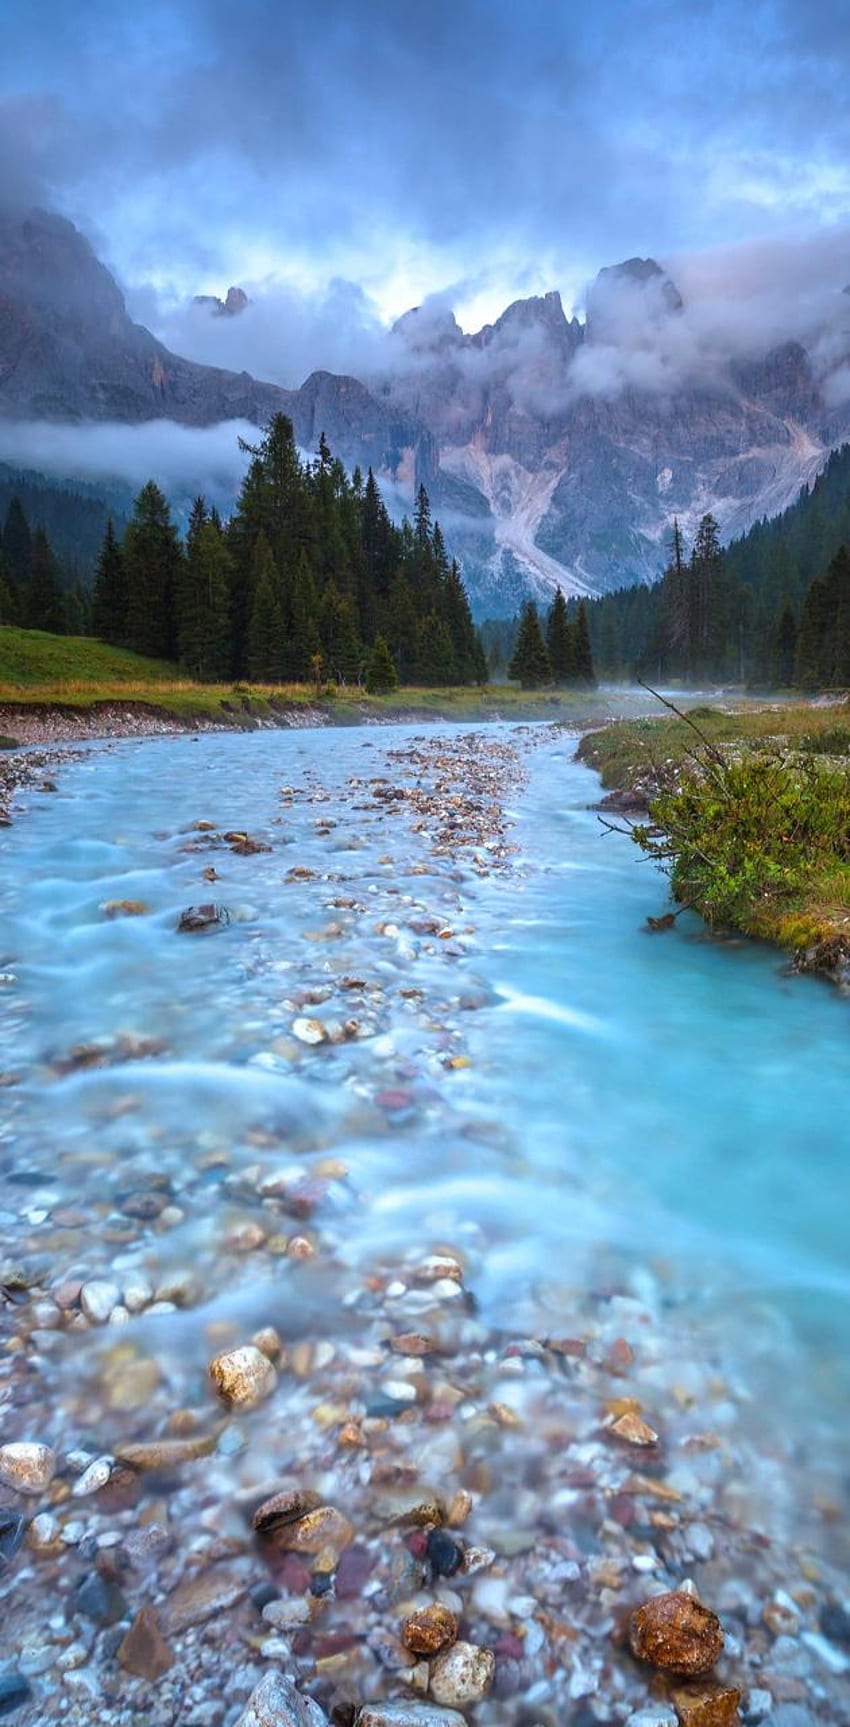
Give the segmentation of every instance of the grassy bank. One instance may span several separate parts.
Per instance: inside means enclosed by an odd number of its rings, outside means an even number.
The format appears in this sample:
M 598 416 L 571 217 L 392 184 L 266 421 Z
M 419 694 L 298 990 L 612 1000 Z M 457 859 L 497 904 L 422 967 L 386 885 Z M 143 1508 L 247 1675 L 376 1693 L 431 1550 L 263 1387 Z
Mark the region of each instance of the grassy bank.
M 674 900 L 699 912 L 711 927 L 735 930 L 789 950 L 798 969 L 821 971 L 845 983 L 850 977 L 850 703 L 819 709 L 799 704 L 733 714 L 700 707 L 685 720 L 671 717 L 613 725 L 584 737 L 578 754 L 598 770 L 607 789 L 638 792 L 647 799 L 648 817 L 633 824 L 635 842 L 667 870 Z
M 503 718 L 549 718 L 579 724 L 602 718 L 607 708 L 603 698 L 577 691 L 525 691 L 506 685 L 466 688 L 403 688 L 379 697 L 354 688 L 340 691 L 300 684 L 209 684 L 188 679 L 173 664 L 147 659 L 88 638 L 75 638 L 5 627 L 0 628 L 0 717 L 4 729 L 14 731 L 14 716 L 24 711 L 52 710 L 94 718 L 97 711 L 120 705 L 124 712 L 135 707 L 189 725 L 202 722 L 242 726 L 280 720 L 297 709 L 319 709 L 332 723 L 356 723 L 365 718 L 441 717 L 465 720 Z

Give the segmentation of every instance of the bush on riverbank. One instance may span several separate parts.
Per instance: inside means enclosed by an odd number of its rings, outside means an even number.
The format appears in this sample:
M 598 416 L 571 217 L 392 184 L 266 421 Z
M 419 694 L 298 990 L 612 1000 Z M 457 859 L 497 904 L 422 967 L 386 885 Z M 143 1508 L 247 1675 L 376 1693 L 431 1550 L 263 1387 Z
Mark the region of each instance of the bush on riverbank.
M 635 842 L 668 871 L 674 900 L 699 912 L 710 926 L 730 928 L 794 951 L 799 967 L 844 976 L 850 954 L 850 775 L 835 742 L 846 733 L 836 722 L 836 708 L 820 710 L 799 706 L 737 714 L 694 709 L 690 717 L 618 724 L 584 737 L 578 754 L 601 772 L 606 787 L 641 790 L 648 802 L 649 820 L 630 827 Z

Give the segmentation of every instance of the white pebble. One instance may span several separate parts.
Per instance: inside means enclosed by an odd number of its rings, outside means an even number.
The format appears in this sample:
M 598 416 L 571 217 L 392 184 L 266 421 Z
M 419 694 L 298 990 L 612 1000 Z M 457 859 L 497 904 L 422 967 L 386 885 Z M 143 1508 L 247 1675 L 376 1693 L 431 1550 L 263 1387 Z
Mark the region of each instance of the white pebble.
M 0 1446 L 0 1482 L 18 1493 L 28 1495 L 40 1495 L 54 1477 L 56 1466 L 56 1455 L 49 1446 L 35 1442 L 13 1442 Z
M 72 1490 L 75 1497 L 83 1497 L 97 1492 L 109 1482 L 112 1472 L 112 1461 L 110 1457 L 103 1456 L 94 1460 L 86 1469 Z
M 92 1324 L 106 1324 L 112 1309 L 120 1303 L 120 1291 L 117 1285 L 109 1281 L 95 1280 L 83 1285 L 80 1297 L 82 1311 Z

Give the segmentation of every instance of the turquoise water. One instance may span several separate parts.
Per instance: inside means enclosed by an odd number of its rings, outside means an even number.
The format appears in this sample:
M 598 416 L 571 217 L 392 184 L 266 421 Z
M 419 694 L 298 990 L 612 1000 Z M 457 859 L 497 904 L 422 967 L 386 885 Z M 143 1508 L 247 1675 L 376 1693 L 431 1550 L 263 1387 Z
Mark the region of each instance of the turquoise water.
M 752 1390 L 826 1460 L 840 1457 L 840 1411 L 848 1390 L 844 1337 L 850 1316 L 847 1229 L 850 1206 L 850 1005 L 822 983 L 787 977 L 776 954 L 755 946 L 713 943 L 690 915 L 670 935 L 648 935 L 644 919 L 665 907 L 665 885 L 625 838 L 604 833 L 592 808 L 599 782 L 572 759 L 575 739 L 547 731 L 541 743 L 506 726 L 486 735 L 521 742 L 529 783 L 508 793 L 516 852 L 506 871 L 482 876 L 465 859 L 431 858 L 403 816 L 356 809 L 366 799 L 351 777 L 398 776 L 414 729 L 276 732 L 125 743 L 95 749 L 61 770 L 55 795 L 34 795 L 0 851 L 3 989 L 0 1064 L 22 1078 L 2 1095 L 8 1122 L 0 1207 L 8 1230 L 25 1191 L 29 1208 L 91 1204 L 118 1183 L 126 1189 L 158 1163 L 193 1181 L 185 1219 L 155 1248 L 163 1264 L 201 1263 L 208 1248 L 205 1196 L 215 1176 L 195 1179 L 193 1159 L 222 1143 L 248 1166 L 261 1130 L 283 1124 L 292 1145 L 345 1157 L 356 1187 L 328 1224 L 339 1257 L 354 1265 L 428 1237 L 468 1244 L 480 1311 L 492 1326 L 538 1325 L 565 1287 L 661 1276 L 671 1307 L 689 1303 Z M 316 1051 L 292 1041 L 293 1016 L 342 1013 L 333 985 L 350 974 L 383 987 L 381 1005 L 358 1010 L 374 1035 Z M 161 1055 L 57 1078 L 51 1064 L 75 1046 L 119 1032 L 163 1041 Z M 229 928 L 198 940 L 175 933 L 180 908 L 215 896 L 235 914 Z M 247 857 L 197 848 L 196 820 L 263 836 L 273 850 Z M 104 1269 L 111 1251 L 92 1232 L 54 1275 Z M 420 906 L 436 907 L 455 935 L 446 948 L 415 929 Z M 142 899 L 149 915 L 107 920 L 104 901 Z M 388 1086 L 403 1096 L 377 1132 L 374 1099 Z M 229 1295 L 251 1307 L 251 1260 Z M 292 1004 L 316 986 L 331 988 L 329 1002 Z M 404 982 L 423 991 L 425 1007 L 398 994 Z M 300 884 L 284 879 L 292 866 L 317 872 Z M 212 863 L 221 879 L 206 886 L 200 871 Z

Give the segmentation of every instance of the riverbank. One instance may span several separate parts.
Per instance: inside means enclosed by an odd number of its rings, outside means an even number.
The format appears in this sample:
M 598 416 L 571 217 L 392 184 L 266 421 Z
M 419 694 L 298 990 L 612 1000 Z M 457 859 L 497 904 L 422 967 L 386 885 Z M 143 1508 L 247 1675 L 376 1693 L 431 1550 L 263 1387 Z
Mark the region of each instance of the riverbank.
M 698 706 L 686 716 L 616 723 L 582 737 L 578 756 L 598 771 L 608 794 L 603 804 L 613 820 L 624 819 L 633 827 L 637 843 L 668 870 L 673 900 L 698 912 L 710 927 L 769 942 L 790 953 L 793 969 L 823 976 L 847 988 L 850 980 L 850 703 L 777 705 L 739 715 Z
M 17 1727 L 62 1721 L 70 1727 L 230 1727 L 264 1674 L 284 1672 L 335 1727 L 461 1727 L 466 1718 L 485 1727 L 726 1727 L 737 1718 L 771 1727 L 846 1727 L 850 1603 L 842 1555 L 847 1470 L 813 1421 L 808 1453 L 778 1396 L 759 1396 L 753 1362 L 771 1360 L 782 1327 L 736 1284 L 728 1323 L 706 1304 L 693 1244 L 649 1227 L 639 1243 L 599 1206 L 611 1183 L 574 1125 L 596 1047 L 602 1049 L 600 1122 L 631 1092 L 602 1012 L 575 999 L 599 951 L 575 905 L 561 940 L 551 909 L 594 872 L 574 839 L 592 828 L 585 781 L 556 732 L 540 728 L 375 733 L 191 740 L 87 754 L 10 838 L 15 866 L 2 888 L 9 965 L 0 1002 L 9 1128 L 0 1165 L 3 1443 L 45 1449 L 0 1456 L 1 1695 Z M 633 1660 L 624 1626 L 638 1603 L 689 1582 L 722 1618 L 726 1649 L 711 1675 L 690 1686 Z M 564 1005 L 522 995 L 525 961 L 509 946 L 540 923 L 553 978 L 579 949 Z M 230 913 L 190 935 L 177 930 L 179 908 L 214 900 Z M 532 843 L 570 781 L 575 813 L 538 854 Z M 520 1005 L 508 1005 L 488 972 L 495 950 Z M 649 1131 L 655 1160 L 669 1137 L 681 1162 L 681 1134 Z M 436 1604 L 424 1634 L 409 1621 Z

